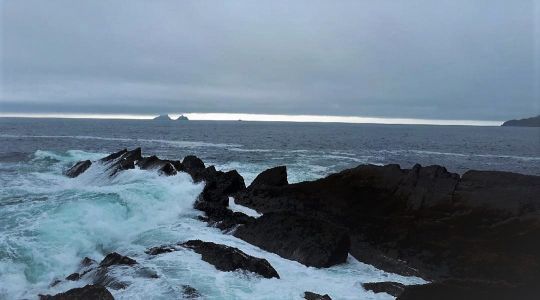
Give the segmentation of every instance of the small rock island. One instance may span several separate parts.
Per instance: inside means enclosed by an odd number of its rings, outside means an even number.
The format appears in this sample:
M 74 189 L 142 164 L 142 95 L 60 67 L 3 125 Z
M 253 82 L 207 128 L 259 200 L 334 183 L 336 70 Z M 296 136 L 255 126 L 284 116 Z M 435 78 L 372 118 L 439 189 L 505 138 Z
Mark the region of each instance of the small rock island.
M 540 127 L 540 115 L 534 117 L 516 120 L 510 120 L 505 122 L 500 126 L 506 126 L 525 127 Z
M 169 116 L 168 114 L 163 114 L 165 115 L 160 115 L 152 119 L 155 121 L 172 121 L 172 120 Z
M 165 121 L 163 122 L 173 121 L 173 119 L 167 114 L 162 114 L 164 115 L 160 115 L 152 119 L 155 121 Z M 188 117 L 184 116 L 185 115 L 181 115 L 175 120 L 178 121 L 187 121 L 189 120 Z

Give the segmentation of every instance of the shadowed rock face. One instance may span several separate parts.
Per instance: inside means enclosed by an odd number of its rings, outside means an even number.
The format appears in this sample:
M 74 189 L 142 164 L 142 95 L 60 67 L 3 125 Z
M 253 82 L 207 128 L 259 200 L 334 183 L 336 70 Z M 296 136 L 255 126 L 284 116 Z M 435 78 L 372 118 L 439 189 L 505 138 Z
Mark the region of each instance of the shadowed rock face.
M 457 277 L 465 277 L 518 282 L 540 278 L 540 240 L 536 237 L 540 236 L 539 208 L 540 198 L 540 177 L 503 172 L 490 172 L 470 171 L 460 177 L 439 166 L 422 167 L 416 166 L 411 169 L 402 169 L 395 165 L 380 166 L 364 165 L 335 174 L 319 180 L 277 187 L 260 185 L 240 192 L 235 196 L 236 202 L 266 214 L 275 211 L 288 211 L 321 218 L 347 228 L 351 235 L 351 254 L 361 261 L 374 265 L 384 270 L 407 275 L 417 275 L 433 279 Z
M 369 291 L 373 291 L 375 293 L 386 293 L 388 294 L 396 297 L 400 295 L 403 291 L 405 287 L 403 284 L 395 282 L 373 282 L 371 283 L 363 283 L 362 286 L 365 289 Z
M 320 267 L 329 267 L 346 261 L 350 246 L 350 240 L 346 230 L 330 223 L 321 220 L 295 214 L 288 212 L 275 212 L 265 214 L 261 217 L 245 225 L 239 227 L 233 235 L 244 240 L 263 249 L 277 254 L 285 258 L 297 261 L 307 266 Z
M 512 300 L 516 299 L 525 300 L 529 300 L 538 299 L 540 288 L 537 284 L 519 285 L 514 285 L 503 282 L 490 282 L 474 280 L 445 280 L 447 281 L 438 282 L 422 285 L 418 285 L 406 286 L 404 290 L 396 300 L 414 300 L 423 299 L 452 300 L 458 299 L 471 300 Z
M 84 161 L 80 161 L 78 162 L 73 166 L 65 172 L 65 175 L 71 178 L 77 177 L 78 176 L 84 172 L 91 166 L 92 162 L 90 160 L 86 160 Z
M 252 272 L 260 275 L 266 278 L 279 278 L 279 276 L 275 269 L 264 259 L 254 257 L 247 254 L 236 248 L 210 242 L 206 242 L 198 240 L 191 240 L 184 243 L 180 243 L 176 245 L 167 245 L 151 248 L 145 251 L 148 255 L 157 255 L 177 251 L 181 247 L 193 250 L 195 252 L 202 255 L 202 260 L 203 260 L 213 265 L 220 271 L 228 271 L 243 270 Z
M 205 242 L 198 240 L 191 240 L 179 245 L 188 248 L 202 255 L 203 260 L 215 266 L 219 270 L 223 271 L 246 270 L 260 275 L 266 278 L 279 278 L 279 276 L 275 269 L 269 264 L 267 260 L 250 256 L 238 249 L 231 247 L 210 242 Z
M 205 187 L 194 206 L 207 214 L 202 219 L 224 230 L 233 230 L 239 225 L 234 235 L 266 250 L 311 266 L 325 267 L 345 261 L 348 252 L 361 261 L 387 271 L 407 275 L 417 275 L 437 282 L 422 286 L 406 287 L 401 299 L 444 299 L 442 294 L 454 295 L 454 299 L 467 299 L 497 294 L 501 300 L 512 294 L 526 297 L 535 292 L 534 283 L 540 282 L 540 188 L 540 177 L 503 172 L 481 171 L 468 171 L 460 177 L 440 166 L 423 167 L 416 165 L 410 169 L 402 169 L 397 165 L 378 166 L 363 165 L 314 181 L 287 185 L 286 169 L 282 166 L 262 172 L 247 189 L 242 178 L 236 171 L 222 172 L 207 166 L 195 156 L 188 156 L 181 162 L 160 160 L 156 157 L 140 158 L 140 148 L 132 151 L 123 150 L 102 159 L 115 172 L 130 168 L 135 164 L 155 166 L 156 162 L 189 173 L 195 182 L 205 181 Z M 237 203 L 254 209 L 265 215 L 257 219 L 228 210 L 228 196 L 234 196 Z M 393 288 L 392 283 L 371 283 L 371 290 L 384 289 Z M 154 254 L 178 250 L 174 248 L 156 248 Z M 449 278 L 469 278 L 461 281 L 445 280 Z
M 86 285 L 85 287 L 72 289 L 66 292 L 58 294 L 53 296 L 49 295 L 40 295 L 39 298 L 41 300 L 114 300 L 114 298 L 110 292 L 104 287 L 99 285 Z
M 264 171 L 257 176 L 253 181 L 250 186 L 250 188 L 260 185 L 275 186 L 283 186 L 288 184 L 286 166 L 279 166 Z

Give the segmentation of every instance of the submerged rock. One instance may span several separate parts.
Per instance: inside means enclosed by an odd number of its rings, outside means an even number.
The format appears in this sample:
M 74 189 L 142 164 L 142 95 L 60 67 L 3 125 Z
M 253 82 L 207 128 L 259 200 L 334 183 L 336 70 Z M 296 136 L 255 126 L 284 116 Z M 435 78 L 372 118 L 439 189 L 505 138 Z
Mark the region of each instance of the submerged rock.
M 285 258 L 297 261 L 307 266 L 320 267 L 328 267 L 345 262 L 347 258 L 350 247 L 350 239 L 346 230 L 331 223 L 322 220 L 300 215 L 290 212 L 274 212 L 265 214 L 251 222 L 239 227 L 233 235 L 267 251 L 275 253 Z
M 375 293 L 383 293 L 383 292 L 393 296 L 398 297 L 403 291 L 405 287 L 403 284 L 395 282 L 373 282 L 369 283 L 363 283 L 362 286 L 365 290 L 372 291 Z
M 86 160 L 84 161 L 80 161 L 78 162 L 73 166 L 65 172 L 65 175 L 71 178 L 77 177 L 78 176 L 84 172 L 91 166 L 92 162 L 90 160 Z
M 104 287 L 100 285 L 87 285 L 81 288 L 75 288 L 59 294 L 53 296 L 49 295 L 39 295 L 39 300 L 114 300 L 114 298 L 110 292 Z
M 194 299 L 201 298 L 202 295 L 200 294 L 198 290 L 188 285 L 182 285 L 181 287 L 182 291 L 182 295 L 184 299 Z
M 312 292 L 306 291 L 304 294 L 304 299 L 309 300 L 332 300 L 332 298 L 328 295 L 327 294 L 323 295 L 317 294 Z
M 203 260 L 215 266 L 218 270 L 225 271 L 246 270 L 258 274 L 266 278 L 279 278 L 279 276 L 275 269 L 264 259 L 254 257 L 247 254 L 236 248 L 231 247 L 210 242 L 206 242 L 198 240 L 191 240 L 179 245 L 192 250 L 201 255 Z

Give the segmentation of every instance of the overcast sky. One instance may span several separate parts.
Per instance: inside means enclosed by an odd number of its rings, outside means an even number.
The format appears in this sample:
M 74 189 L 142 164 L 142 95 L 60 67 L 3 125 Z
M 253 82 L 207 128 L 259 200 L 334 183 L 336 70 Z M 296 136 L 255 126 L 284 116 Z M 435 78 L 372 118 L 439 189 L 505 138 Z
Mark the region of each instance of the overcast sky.
M 198 112 L 337 115 L 404 118 L 497 120 L 540 114 L 540 1 L 477 0 L 425 1 L 298 1 L 56 1 L 1 0 L 1 74 L 0 113 L 91 113 L 144 114 Z

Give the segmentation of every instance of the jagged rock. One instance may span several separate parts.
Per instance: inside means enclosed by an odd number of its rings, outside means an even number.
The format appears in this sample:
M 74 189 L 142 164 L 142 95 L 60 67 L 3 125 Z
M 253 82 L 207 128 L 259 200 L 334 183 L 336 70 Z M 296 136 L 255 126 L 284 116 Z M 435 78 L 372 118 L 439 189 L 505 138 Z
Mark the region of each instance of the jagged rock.
M 398 297 L 403 291 L 405 287 L 403 284 L 395 282 L 373 282 L 369 283 L 363 283 L 362 285 L 365 290 L 373 291 L 375 293 L 383 293 L 383 292 L 393 296 Z
M 245 185 L 243 177 L 235 170 L 227 172 L 215 171 L 215 169 L 212 171 L 207 171 L 204 179 L 206 183 L 202 193 L 199 196 L 197 201 L 200 202 L 216 203 L 223 207 L 228 207 L 228 196 L 245 189 Z M 196 203 L 194 207 L 198 207 Z
M 49 295 L 39 295 L 39 300 L 114 300 L 114 298 L 110 292 L 104 287 L 100 285 L 87 285 L 81 288 L 75 288 L 63 293 L 58 294 L 53 296 Z
M 80 279 L 80 274 L 78 273 L 74 273 L 70 274 L 70 275 L 66 277 L 66 280 L 72 281 L 76 281 Z
M 150 255 L 158 255 L 160 254 L 173 252 L 178 250 L 178 247 L 169 245 L 161 245 L 163 246 L 152 247 L 144 252 Z
M 327 294 L 323 295 L 317 294 L 312 292 L 306 291 L 304 294 L 304 299 L 309 300 L 332 300 L 332 298 L 328 295 Z
M 73 166 L 65 172 L 65 175 L 71 178 L 77 177 L 78 176 L 84 172 L 91 166 L 92 162 L 90 160 L 86 160 L 84 161 L 80 161 L 78 162 Z
M 202 172 L 205 168 L 204 162 L 199 158 L 193 155 L 189 155 L 183 158 L 182 164 L 185 172 L 186 172 L 191 175 L 194 179 L 196 182 L 195 178 L 197 177 L 198 173 Z
M 195 208 L 204 212 L 205 212 L 206 218 L 203 220 L 209 223 L 209 224 L 218 228 L 225 231 L 229 231 L 238 225 L 246 224 L 255 220 L 255 218 L 246 215 L 240 212 L 234 212 L 220 204 L 210 202 L 202 201 L 197 201 L 195 204 Z
M 111 154 L 105 157 L 100 159 L 99 161 L 102 162 L 108 162 L 116 159 L 128 152 L 128 150 L 126 149 L 124 149 L 117 152 Z
M 100 262 L 99 266 L 102 267 L 109 267 L 113 265 L 133 265 L 138 263 L 134 260 L 126 256 L 123 256 L 115 252 L 113 252 L 109 254 Z
M 191 240 L 179 245 L 192 250 L 202 255 L 202 260 L 203 260 L 215 266 L 218 270 L 225 271 L 246 270 L 260 275 L 266 278 L 279 278 L 279 276 L 275 269 L 264 259 L 254 257 L 247 254 L 236 248 L 231 247 L 210 242 L 205 242 L 198 240 Z
M 279 186 L 283 186 L 288 184 L 286 166 L 278 166 L 264 171 L 259 174 L 253 181 L 249 187 L 254 187 L 258 185 Z
M 410 169 L 402 169 L 397 165 L 378 166 L 364 165 L 314 181 L 287 185 L 280 187 L 258 185 L 235 194 L 235 202 L 266 214 L 273 211 L 288 211 L 320 218 L 347 228 L 351 235 L 351 254 L 361 261 L 373 265 L 386 271 L 432 279 L 455 277 L 478 278 L 519 282 L 532 278 L 540 280 L 540 242 L 533 236 L 540 236 L 540 219 L 539 215 L 540 199 L 540 177 L 503 172 L 469 171 L 460 177 L 439 166 L 422 167 L 417 165 Z
M 347 258 L 350 247 L 350 239 L 346 230 L 326 221 L 296 214 L 291 212 L 271 212 L 263 215 L 253 221 L 239 227 L 233 235 L 267 251 L 275 253 L 285 258 L 297 261 L 307 266 L 320 267 L 328 267 L 345 262 Z

